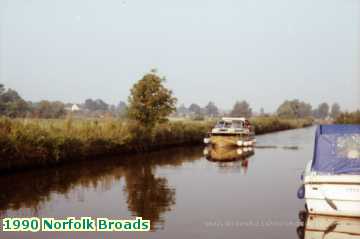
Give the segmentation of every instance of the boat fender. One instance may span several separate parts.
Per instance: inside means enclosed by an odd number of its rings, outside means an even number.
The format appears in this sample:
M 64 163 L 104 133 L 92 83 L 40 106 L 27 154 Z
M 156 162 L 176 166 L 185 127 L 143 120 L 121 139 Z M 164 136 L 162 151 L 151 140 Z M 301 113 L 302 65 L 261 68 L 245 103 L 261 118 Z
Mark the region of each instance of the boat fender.
M 204 142 L 205 144 L 209 144 L 211 142 L 210 138 L 204 138 Z
M 297 197 L 300 199 L 304 199 L 305 195 L 305 186 L 303 185 L 301 185 L 297 192 Z

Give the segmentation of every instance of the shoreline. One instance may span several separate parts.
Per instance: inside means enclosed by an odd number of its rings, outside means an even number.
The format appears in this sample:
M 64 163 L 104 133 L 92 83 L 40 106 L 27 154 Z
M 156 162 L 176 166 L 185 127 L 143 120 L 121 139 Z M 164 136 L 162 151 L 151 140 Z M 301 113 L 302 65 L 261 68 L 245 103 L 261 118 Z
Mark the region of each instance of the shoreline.
M 172 121 L 157 125 L 150 134 L 135 122 L 114 119 L 88 120 L 67 119 L 59 120 L 27 119 L 18 119 L 0 118 L 0 172 L 10 172 L 39 167 L 53 166 L 78 161 L 88 161 L 106 157 L 133 155 L 177 147 L 201 145 L 204 137 L 213 125 L 214 121 Z M 312 119 L 283 119 L 276 117 L 257 117 L 250 120 L 255 128 L 256 135 L 264 134 L 305 127 L 312 125 Z

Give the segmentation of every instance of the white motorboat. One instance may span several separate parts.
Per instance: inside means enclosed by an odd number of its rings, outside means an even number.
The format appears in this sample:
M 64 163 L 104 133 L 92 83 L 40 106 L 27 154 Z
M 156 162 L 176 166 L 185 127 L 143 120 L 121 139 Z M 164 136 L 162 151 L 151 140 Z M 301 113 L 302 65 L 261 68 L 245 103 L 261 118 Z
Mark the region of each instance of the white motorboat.
M 317 214 L 354 217 L 360 217 L 360 125 L 322 125 L 317 128 L 315 139 L 315 144 L 313 160 L 308 163 L 302 176 L 303 180 L 303 185 L 298 192 L 298 197 L 306 199 L 306 208 L 310 214 Z
M 256 141 L 254 137 L 255 133 L 253 128 L 251 124 L 247 119 L 242 117 L 238 118 L 232 117 L 223 117 L 215 126 L 204 140 L 204 144 L 211 144 L 215 146 L 221 146 L 219 147 L 229 146 L 252 147 Z

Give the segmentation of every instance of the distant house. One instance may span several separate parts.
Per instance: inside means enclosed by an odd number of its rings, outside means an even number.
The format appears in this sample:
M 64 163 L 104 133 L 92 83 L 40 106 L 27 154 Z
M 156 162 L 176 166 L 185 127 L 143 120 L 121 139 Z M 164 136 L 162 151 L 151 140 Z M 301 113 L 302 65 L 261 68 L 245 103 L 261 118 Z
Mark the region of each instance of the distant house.
M 80 111 L 80 107 L 76 104 L 73 104 L 71 108 L 72 113 L 73 112 Z

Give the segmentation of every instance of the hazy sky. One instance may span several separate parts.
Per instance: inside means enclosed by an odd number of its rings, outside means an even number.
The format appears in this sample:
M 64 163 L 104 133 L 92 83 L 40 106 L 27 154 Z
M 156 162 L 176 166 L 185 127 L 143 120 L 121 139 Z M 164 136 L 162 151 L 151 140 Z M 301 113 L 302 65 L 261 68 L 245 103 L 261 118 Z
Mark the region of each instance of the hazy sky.
M 210 99 L 220 107 L 228 109 L 238 100 L 246 99 L 257 112 L 262 105 L 267 112 L 272 111 L 285 99 L 299 98 L 317 105 L 323 101 L 332 102 L 336 101 L 349 110 L 360 108 L 360 0 L 170 0 L 0 0 L 0 82 L 18 91 L 25 99 L 36 101 L 43 99 L 82 102 L 87 98 L 101 98 L 110 103 L 116 103 L 120 100 L 127 100 L 130 87 L 145 73 L 155 67 L 168 78 L 167 84 L 182 103 L 188 105 L 193 102 L 205 105 Z

